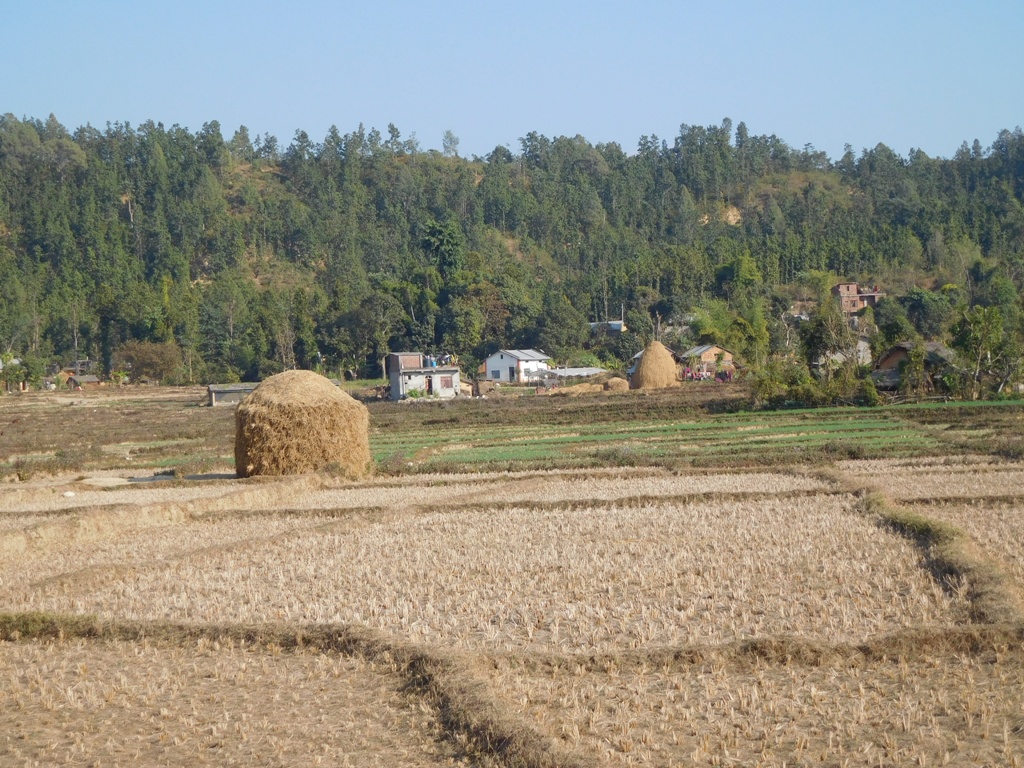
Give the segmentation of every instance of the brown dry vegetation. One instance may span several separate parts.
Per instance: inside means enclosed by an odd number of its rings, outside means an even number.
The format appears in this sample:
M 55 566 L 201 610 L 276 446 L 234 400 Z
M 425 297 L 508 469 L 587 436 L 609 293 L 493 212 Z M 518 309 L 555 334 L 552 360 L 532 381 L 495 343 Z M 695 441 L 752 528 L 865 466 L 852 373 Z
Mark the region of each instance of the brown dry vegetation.
M 534 510 L 512 506 L 457 512 L 441 509 L 416 515 L 392 514 L 365 524 L 342 518 L 335 524 L 292 524 L 278 517 L 240 520 L 237 540 L 230 524 L 180 523 L 165 530 L 144 529 L 142 542 L 125 533 L 115 545 L 83 564 L 81 548 L 58 549 L 29 563 L 34 583 L 6 589 L 5 602 L 16 610 L 95 614 L 110 619 L 256 623 L 275 621 L 366 625 L 394 637 L 450 647 L 590 653 L 654 646 L 704 644 L 779 633 L 850 642 L 910 625 L 954 624 L 962 610 L 920 569 L 915 548 L 852 512 L 851 501 L 843 497 L 810 497 L 684 504 L 649 502 L 640 505 Z M 104 561 L 122 566 L 78 582 L 59 575 Z
M 961 530 L 982 548 L 987 556 L 997 560 L 1014 579 L 1018 588 L 1024 591 L 1024 504 L 1020 501 L 982 501 L 974 500 L 967 502 L 958 500 L 945 503 L 935 504 L 919 507 L 917 511 L 926 517 L 947 523 Z
M 1019 765 L 1024 758 L 1024 656 L 1003 649 L 975 655 L 929 655 L 919 659 L 850 659 L 814 667 L 799 663 L 764 663 L 755 657 L 731 663 L 719 659 L 696 664 L 624 665 L 608 659 L 603 668 L 537 668 L 516 659 L 496 658 L 480 672 L 488 677 L 493 695 L 551 739 L 562 741 L 595 765 L 760 765 L 813 764 L 863 766 L 892 765 Z
M 1020 765 L 1024 757 L 1024 627 L 1021 511 L 1024 467 L 999 457 L 968 455 L 757 469 L 735 452 L 729 470 L 701 471 L 644 467 L 378 477 L 353 484 L 326 474 L 285 480 L 181 480 L 97 489 L 89 464 L 69 475 L 8 483 L 0 489 L 0 697 L 0 764 L 173 765 L 462 765 L 538 767 L 609 765 Z M 58 406 L 84 419 L 61 428 L 92 446 L 103 477 L 132 473 L 126 460 L 105 449 L 112 437 L 96 412 L 138 411 L 116 422 L 118 444 L 178 450 L 186 439 L 212 457 L 230 450 L 233 412 L 170 401 L 116 401 L 107 395 L 104 406 Z M 680 416 L 671 399 L 630 394 L 612 398 L 533 399 L 540 405 L 470 403 L 465 409 L 380 409 L 382 429 L 424 428 L 440 417 L 486 422 L 489 415 L 535 425 L 530 408 L 548 423 L 623 417 L 644 403 Z M 31 430 L 0 407 L 1 429 Z M 52 450 L 17 436 L 12 451 Z M 963 432 L 947 430 L 952 451 Z
M 370 461 L 368 413 L 366 407 L 342 391 L 323 376 L 311 371 L 289 370 L 272 376 L 261 383 L 236 407 L 235 465 L 238 477 L 291 475 L 321 471 L 328 467 L 354 478 L 366 475 Z
M 433 712 L 403 690 L 405 680 L 394 664 L 383 664 L 354 655 L 327 654 L 316 651 L 281 652 L 280 648 L 252 647 L 202 638 L 191 644 L 147 642 L 68 640 L 5 643 L 0 646 L 0 694 L 5 710 L 0 756 L 4 764 L 93 765 L 206 765 L 229 766 L 272 765 L 391 766 L 421 767 L 465 764 L 445 742 L 436 738 L 438 729 Z
M 982 497 L 1013 497 L 1024 496 L 1024 464 L 1017 462 L 900 462 L 872 461 L 858 467 L 858 462 L 846 463 L 845 471 L 857 478 L 857 482 L 876 488 L 893 499 L 907 500 L 956 498 L 975 499 Z

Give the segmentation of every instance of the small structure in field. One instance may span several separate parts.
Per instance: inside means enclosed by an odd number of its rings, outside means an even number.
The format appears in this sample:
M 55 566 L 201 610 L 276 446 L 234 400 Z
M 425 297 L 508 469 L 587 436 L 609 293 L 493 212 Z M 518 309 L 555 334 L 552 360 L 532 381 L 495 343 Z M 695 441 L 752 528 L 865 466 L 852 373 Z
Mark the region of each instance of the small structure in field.
M 237 405 L 241 400 L 258 386 L 258 383 L 252 382 L 242 382 L 230 384 L 214 384 L 208 385 L 208 406 Z
M 236 412 L 235 462 L 238 476 L 303 474 L 333 467 L 353 478 L 362 477 L 367 471 L 370 460 L 368 433 L 369 418 L 367 409 L 326 378 L 311 371 L 291 370 L 267 378 L 241 401 Z
M 390 385 L 390 399 L 395 401 L 416 396 L 426 396 L 444 398 L 452 398 L 461 394 L 459 365 L 455 364 L 451 355 L 444 355 L 440 359 L 417 352 L 391 353 L 386 360 L 386 368 Z
M 101 383 L 98 376 L 90 374 L 71 375 L 67 381 L 67 388 L 74 390 L 78 390 L 87 388 L 98 387 Z
M 630 379 L 631 389 L 655 389 L 672 387 L 676 385 L 678 379 L 676 362 L 673 352 L 658 341 L 652 341 L 644 350 L 642 355 L 636 364 Z

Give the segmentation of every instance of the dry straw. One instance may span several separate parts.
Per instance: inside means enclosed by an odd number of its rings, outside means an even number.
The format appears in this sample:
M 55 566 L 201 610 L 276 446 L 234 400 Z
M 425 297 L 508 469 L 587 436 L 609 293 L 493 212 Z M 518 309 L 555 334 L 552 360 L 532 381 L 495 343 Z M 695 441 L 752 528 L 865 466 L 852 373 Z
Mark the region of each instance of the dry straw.
M 237 476 L 302 474 L 333 467 L 354 479 L 366 474 L 370 458 L 368 433 L 369 418 L 367 409 L 322 376 L 310 371 L 293 370 L 272 376 L 262 383 L 239 404 L 236 415 L 235 459 Z
M 611 392 L 621 392 L 629 390 L 629 383 L 625 379 L 614 377 L 608 380 L 604 385 L 605 390 Z
M 656 389 L 672 387 L 676 385 L 677 379 L 677 368 L 671 351 L 658 341 L 652 341 L 646 348 L 631 379 L 632 389 Z

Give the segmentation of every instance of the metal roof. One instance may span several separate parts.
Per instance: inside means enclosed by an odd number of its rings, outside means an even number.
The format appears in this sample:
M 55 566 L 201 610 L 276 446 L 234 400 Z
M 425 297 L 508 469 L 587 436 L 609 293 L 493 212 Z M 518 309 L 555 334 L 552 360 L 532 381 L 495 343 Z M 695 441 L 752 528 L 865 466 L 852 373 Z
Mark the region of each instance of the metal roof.
M 548 360 L 551 358 L 543 353 L 533 349 L 517 350 L 513 350 L 501 349 L 500 352 L 516 359 L 523 361 L 541 361 Z
M 588 377 L 597 375 L 606 372 L 606 370 L 598 367 L 561 367 L 548 370 L 547 375 L 561 378 L 582 377 Z
M 694 357 L 698 357 L 711 350 L 717 348 L 727 352 L 727 350 L 714 344 L 707 344 L 694 347 L 682 353 L 680 357 L 684 359 Z
M 221 384 L 212 384 L 207 386 L 208 392 L 218 393 L 239 392 L 251 392 L 258 384 L 258 382 L 239 382 L 241 383 Z

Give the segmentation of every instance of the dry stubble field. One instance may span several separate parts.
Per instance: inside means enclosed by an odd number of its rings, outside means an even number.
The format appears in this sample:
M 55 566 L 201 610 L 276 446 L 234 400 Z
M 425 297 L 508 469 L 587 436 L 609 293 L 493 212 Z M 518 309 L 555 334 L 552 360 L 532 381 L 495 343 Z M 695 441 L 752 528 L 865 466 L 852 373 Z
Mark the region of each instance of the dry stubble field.
M 0 765 L 467 765 L 471 766 L 700 765 L 1020 765 L 1024 759 L 1024 654 L 1022 640 L 1024 465 L 1005 458 L 952 451 L 939 456 L 746 465 L 738 448 L 729 467 L 714 469 L 659 464 L 465 473 L 382 474 L 357 484 L 322 475 L 274 481 L 232 481 L 208 458 L 203 478 L 127 483 L 154 470 L 112 460 L 111 444 L 92 437 L 100 463 L 66 474 L 38 474 L 0 486 Z M 218 430 L 188 421 L 224 417 L 200 408 L 179 415 L 166 400 L 130 405 L 144 431 L 168 414 L 180 445 Z M 114 445 L 161 443 L 161 434 L 132 434 L 126 422 Z

